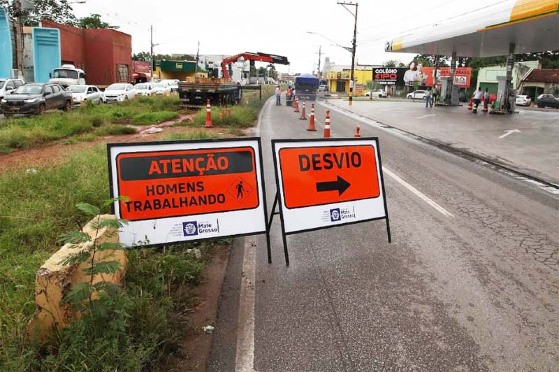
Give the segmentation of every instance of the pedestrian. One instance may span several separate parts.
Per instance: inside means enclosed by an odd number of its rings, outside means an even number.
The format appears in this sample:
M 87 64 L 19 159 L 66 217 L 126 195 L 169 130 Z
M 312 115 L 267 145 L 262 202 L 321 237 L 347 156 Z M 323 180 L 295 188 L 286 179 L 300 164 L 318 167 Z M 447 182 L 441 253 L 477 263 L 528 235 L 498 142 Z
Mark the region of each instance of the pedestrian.
M 483 96 L 484 106 L 484 111 L 487 112 L 488 110 L 489 98 L 490 96 L 488 92 L 488 88 L 486 88 Z
M 431 109 L 433 105 L 432 98 L 432 92 L 430 86 L 425 93 L 425 97 L 426 103 L 425 107 L 429 107 L 430 105 Z
M 480 103 L 481 103 L 481 99 L 483 98 L 483 93 L 480 87 L 474 94 L 474 106 L 472 111 L 473 113 L 477 113 L 477 109 Z
M 437 101 L 438 91 L 436 85 L 435 85 L 432 90 L 432 100 L 434 105 L 436 105 Z
M 241 83 L 239 82 L 237 82 L 237 94 L 236 101 L 238 105 L 240 103 L 242 98 L 242 94 Z
M 281 105 L 281 90 L 279 84 L 276 88 L 275 92 L 276 100 L 276 105 Z
M 292 89 L 290 85 L 289 84 L 286 93 L 286 106 L 291 106 L 292 104 Z

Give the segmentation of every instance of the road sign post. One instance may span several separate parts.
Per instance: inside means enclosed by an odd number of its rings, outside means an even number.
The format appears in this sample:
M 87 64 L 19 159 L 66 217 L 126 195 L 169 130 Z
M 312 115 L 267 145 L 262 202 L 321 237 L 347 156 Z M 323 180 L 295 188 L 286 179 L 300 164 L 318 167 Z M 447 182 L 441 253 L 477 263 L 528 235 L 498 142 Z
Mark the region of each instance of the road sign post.
M 286 264 L 290 265 L 286 239 L 286 235 L 350 224 L 381 219 L 386 221 L 388 241 L 391 242 L 390 228 L 384 186 L 378 138 L 370 138 L 315 140 L 272 140 L 276 179 L 278 191 L 274 205 L 278 204 L 281 221 Z M 274 217 L 274 207 L 270 220 Z
M 260 138 L 240 139 L 109 144 L 108 148 L 111 197 L 127 197 L 113 204 L 115 216 L 130 221 L 119 232 L 120 242 L 127 246 L 134 246 L 147 241 L 149 245 L 155 245 L 222 237 L 229 237 L 263 233 L 268 234 L 264 183 L 262 165 Z M 268 258 L 271 262 L 270 248 L 268 243 Z

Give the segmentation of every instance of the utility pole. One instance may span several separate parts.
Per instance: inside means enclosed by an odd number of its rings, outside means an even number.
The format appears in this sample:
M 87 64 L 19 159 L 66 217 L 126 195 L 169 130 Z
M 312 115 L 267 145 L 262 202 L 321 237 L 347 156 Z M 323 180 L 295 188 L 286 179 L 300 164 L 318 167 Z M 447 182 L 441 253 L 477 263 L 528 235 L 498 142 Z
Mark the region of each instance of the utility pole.
M 13 6 L 14 10 L 14 29 L 16 52 L 16 67 L 18 71 L 18 75 L 17 78 L 21 78 L 23 75 L 23 21 L 22 19 L 23 11 L 21 3 L 21 0 L 14 0 Z
M 319 46 L 318 59 L 318 70 L 317 74 L 318 74 L 321 79 L 322 77 L 322 75 L 320 71 L 321 67 L 321 46 Z
M 155 71 L 154 58 L 154 47 L 158 45 L 160 45 L 153 42 L 153 25 L 151 25 L 150 28 L 150 56 L 151 72 L 152 80 L 154 75 L 153 72 Z
M 199 55 L 199 51 L 200 43 L 198 40 L 197 49 L 196 59 L 195 72 L 195 77 L 196 79 L 197 69 L 198 71 Z
M 348 12 L 354 16 L 354 31 L 351 50 L 352 56 L 351 68 L 350 79 L 350 87 L 349 104 L 351 107 L 353 98 L 354 86 L 354 67 L 355 63 L 356 45 L 357 22 L 358 12 L 358 3 L 348 2 L 350 3 L 343 2 L 339 2 L 336 4 L 342 5 Z M 346 6 L 355 6 L 355 13 L 351 12 Z

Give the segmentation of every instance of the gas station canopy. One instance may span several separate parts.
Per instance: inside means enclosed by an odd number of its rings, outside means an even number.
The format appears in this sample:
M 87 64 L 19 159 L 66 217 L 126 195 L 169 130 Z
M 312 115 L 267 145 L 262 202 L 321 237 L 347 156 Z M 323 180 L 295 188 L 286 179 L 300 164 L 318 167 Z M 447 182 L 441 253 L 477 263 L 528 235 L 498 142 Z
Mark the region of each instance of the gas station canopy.
M 457 56 L 468 57 L 484 57 L 509 55 L 509 44 L 515 44 L 514 54 L 559 50 L 559 0 L 517 0 L 515 1 L 499 1 L 476 10 L 452 17 L 433 25 L 402 36 L 386 43 L 385 51 L 390 52 L 412 53 L 451 56 L 455 51 Z

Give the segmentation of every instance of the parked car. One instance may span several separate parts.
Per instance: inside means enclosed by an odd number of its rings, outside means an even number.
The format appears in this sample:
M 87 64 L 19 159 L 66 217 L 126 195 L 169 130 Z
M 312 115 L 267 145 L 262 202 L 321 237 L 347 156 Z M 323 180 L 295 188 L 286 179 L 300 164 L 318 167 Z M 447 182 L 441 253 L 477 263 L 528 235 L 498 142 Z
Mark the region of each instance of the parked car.
M 1 100 L 1 105 L 4 116 L 9 117 L 15 114 L 40 114 L 48 109 L 62 109 L 66 111 L 72 109 L 72 97 L 71 92 L 65 90 L 58 84 L 47 83 L 47 84 L 30 83 L 23 85 L 16 89 L 13 93 L 8 95 Z
M 103 96 L 104 103 L 122 102 L 126 100 L 132 99 L 136 96 L 136 91 L 132 84 L 124 83 L 116 83 L 108 86 L 105 90 Z
M 515 100 L 516 105 L 525 106 L 530 106 L 531 104 L 531 99 L 529 96 L 525 95 L 517 95 L 516 98 L 516 102 Z
M 171 90 L 171 92 L 178 92 L 178 85 L 180 81 L 179 79 L 167 79 L 160 81 L 163 83 L 168 83 Z
M 11 93 L 20 86 L 24 84 L 23 80 L 17 79 L 0 79 L 0 99 L 4 98 L 6 95 Z
M 555 98 L 553 95 L 549 94 L 540 94 L 536 99 L 536 104 L 538 108 L 548 107 L 559 108 L 559 99 Z
M 153 83 L 153 89 L 155 94 L 158 95 L 167 95 L 171 93 L 171 88 L 168 82 L 167 82 L 161 81 L 163 82 Z
M 320 84 L 318 88 L 318 92 L 325 92 L 327 87 L 326 84 Z
M 373 98 L 387 98 L 387 95 L 385 91 L 381 89 L 377 89 L 379 90 L 369 91 L 365 92 L 365 97 L 371 97 L 371 94 Z
M 69 86 L 67 90 L 72 93 L 72 99 L 74 105 L 80 105 L 84 102 L 89 101 L 93 103 L 103 103 L 103 94 L 96 86 L 90 85 L 73 85 Z
M 155 93 L 154 92 L 153 88 L 152 83 L 139 83 L 134 86 L 136 91 L 136 95 L 149 96 L 150 96 Z
M 409 93 L 408 93 L 406 97 L 409 99 L 424 99 L 426 91 L 424 90 L 416 90 L 416 91 Z

